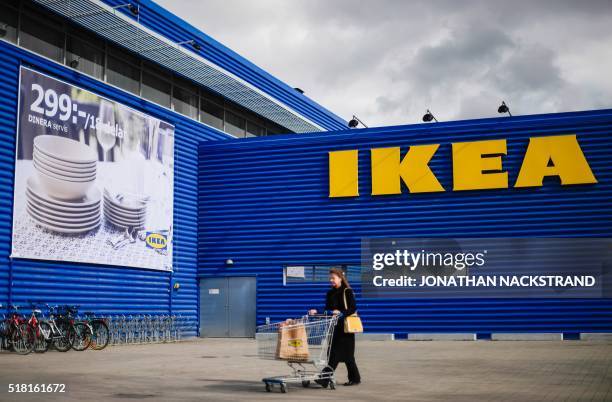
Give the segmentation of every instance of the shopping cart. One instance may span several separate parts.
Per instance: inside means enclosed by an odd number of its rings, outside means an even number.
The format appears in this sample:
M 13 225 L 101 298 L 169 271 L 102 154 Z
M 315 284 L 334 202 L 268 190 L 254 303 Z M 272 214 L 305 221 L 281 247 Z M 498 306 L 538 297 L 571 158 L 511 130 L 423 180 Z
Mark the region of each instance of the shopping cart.
M 326 388 L 335 389 L 334 371 L 328 365 L 329 356 L 333 333 L 338 319 L 337 315 L 307 315 L 300 318 L 271 324 L 262 325 L 257 327 L 256 338 L 259 358 L 273 360 L 285 360 L 294 373 L 288 375 L 262 378 L 266 391 L 270 392 L 274 385 L 278 385 L 283 393 L 287 392 L 287 383 L 301 383 L 303 387 L 308 387 L 312 381 Z M 307 370 L 305 365 L 314 365 L 313 369 Z

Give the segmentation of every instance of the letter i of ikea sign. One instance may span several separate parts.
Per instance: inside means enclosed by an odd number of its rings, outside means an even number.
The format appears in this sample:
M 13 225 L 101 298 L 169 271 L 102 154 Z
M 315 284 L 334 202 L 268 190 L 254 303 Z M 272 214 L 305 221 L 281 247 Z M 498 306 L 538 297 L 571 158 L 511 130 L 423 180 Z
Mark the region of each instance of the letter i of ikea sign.
M 530 138 L 518 175 L 513 187 L 542 187 L 544 178 L 550 176 L 560 177 L 561 185 L 592 184 L 597 182 L 575 135 L 561 135 L 557 136 L 535 137 Z M 402 181 L 411 193 L 441 192 L 446 191 L 430 168 L 429 163 L 439 148 L 439 144 L 411 146 L 402 159 L 399 147 L 379 148 L 371 149 L 371 173 L 372 195 L 400 194 Z M 509 188 L 508 172 L 503 169 L 503 156 L 507 154 L 506 139 L 452 143 L 453 191 Z M 329 151 L 329 197 L 352 197 L 359 196 L 358 163 L 358 150 Z

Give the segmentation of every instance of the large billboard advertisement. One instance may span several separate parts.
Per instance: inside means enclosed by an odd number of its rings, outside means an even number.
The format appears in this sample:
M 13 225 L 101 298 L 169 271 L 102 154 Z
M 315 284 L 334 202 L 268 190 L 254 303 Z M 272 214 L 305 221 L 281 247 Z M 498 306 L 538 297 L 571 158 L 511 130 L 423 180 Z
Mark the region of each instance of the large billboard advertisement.
M 171 271 L 172 266 L 174 134 L 175 126 L 83 89 L 22 66 L 20 73 L 19 100 L 13 214 L 12 257 L 103 264 Z

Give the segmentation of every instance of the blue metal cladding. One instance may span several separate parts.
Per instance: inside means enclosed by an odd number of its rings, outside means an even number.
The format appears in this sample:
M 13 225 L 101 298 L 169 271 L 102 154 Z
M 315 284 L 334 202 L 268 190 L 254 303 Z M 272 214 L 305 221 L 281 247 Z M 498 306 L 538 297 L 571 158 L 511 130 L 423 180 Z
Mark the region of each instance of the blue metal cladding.
M 197 40 L 202 46 L 202 50 L 198 52 L 203 57 L 244 80 L 316 123 L 327 130 L 338 130 L 346 127 L 346 121 L 294 89 L 204 33 L 150 0 L 139 0 L 140 11 L 137 18 L 129 13 L 126 8 L 119 8 L 117 12 L 123 12 L 131 18 L 136 19 L 143 25 L 177 43 L 193 40 Z M 123 0 L 101 0 L 112 8 L 129 2 Z
M 2 194 L 0 205 L 0 303 L 4 306 L 10 301 L 16 304 L 22 304 L 29 300 L 57 303 L 79 304 L 85 309 L 102 313 L 167 313 L 171 311 L 189 320 L 188 335 L 194 335 L 197 330 L 197 305 L 198 295 L 196 278 L 197 266 L 196 238 L 197 218 L 197 146 L 203 141 L 225 139 L 227 135 L 189 119 L 71 70 L 0 40 L 0 63 L 3 69 L 0 79 L 0 186 Z M 149 270 L 89 264 L 64 263 L 29 260 L 10 260 L 14 165 L 19 68 L 20 63 L 122 103 L 175 125 L 174 242 L 174 273 Z M 180 282 L 180 291 L 171 291 L 172 280 Z
M 612 110 L 593 111 L 378 128 L 299 136 L 282 136 L 253 139 L 239 142 L 219 141 L 200 145 L 199 168 L 199 276 L 258 275 L 257 322 L 262 324 L 267 316 L 273 321 L 303 314 L 307 308 L 322 307 L 327 284 L 283 284 L 283 265 L 360 264 L 360 239 L 371 237 L 610 237 L 612 225 L 612 166 Z M 404 334 L 414 332 L 612 332 L 612 299 L 364 299 L 355 285 L 360 313 L 367 331 Z M 507 138 L 507 156 L 503 158 L 511 186 L 516 179 L 529 137 L 575 133 L 599 183 L 592 185 L 560 186 L 557 179 L 545 180 L 544 187 L 452 192 L 451 142 Z M 401 145 L 403 151 L 415 144 L 442 144 L 429 165 L 447 191 L 442 193 L 412 194 L 370 197 L 370 148 Z M 328 199 L 328 151 L 359 149 L 359 197 Z M 227 257 L 234 259 L 233 267 L 223 267 Z

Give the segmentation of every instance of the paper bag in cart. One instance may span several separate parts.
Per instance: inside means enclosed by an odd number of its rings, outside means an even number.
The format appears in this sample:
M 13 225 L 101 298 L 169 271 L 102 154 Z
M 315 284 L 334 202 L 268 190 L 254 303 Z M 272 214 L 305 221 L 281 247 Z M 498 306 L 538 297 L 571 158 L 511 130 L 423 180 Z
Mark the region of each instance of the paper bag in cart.
M 306 329 L 303 323 L 296 323 L 292 320 L 288 320 L 279 326 L 276 356 L 279 359 L 295 361 L 304 361 L 309 359 L 309 352 Z

